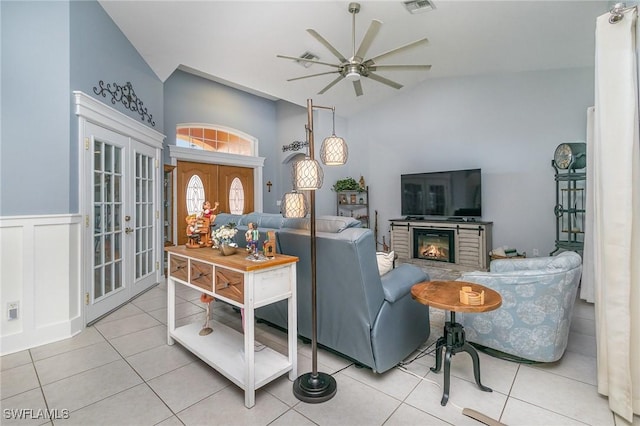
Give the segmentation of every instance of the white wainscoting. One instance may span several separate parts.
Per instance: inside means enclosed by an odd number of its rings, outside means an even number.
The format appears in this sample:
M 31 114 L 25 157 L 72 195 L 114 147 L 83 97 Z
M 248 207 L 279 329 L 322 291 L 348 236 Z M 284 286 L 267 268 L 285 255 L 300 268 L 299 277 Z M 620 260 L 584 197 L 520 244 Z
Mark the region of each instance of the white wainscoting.
M 52 215 L 0 217 L 0 356 L 71 337 L 81 331 L 84 326 L 81 296 L 81 273 L 80 254 L 81 216 L 76 214 Z M 18 319 L 8 321 L 8 306 L 15 302 L 19 303 Z

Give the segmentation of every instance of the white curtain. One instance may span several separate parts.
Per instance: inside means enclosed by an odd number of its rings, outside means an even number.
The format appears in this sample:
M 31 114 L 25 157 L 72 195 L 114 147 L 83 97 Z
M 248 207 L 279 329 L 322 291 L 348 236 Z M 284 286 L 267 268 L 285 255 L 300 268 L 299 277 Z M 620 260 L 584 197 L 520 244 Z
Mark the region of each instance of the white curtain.
M 595 106 L 593 136 L 587 155 L 591 158 L 587 186 L 587 205 L 592 209 L 585 237 L 585 286 L 593 285 L 596 317 L 598 392 L 609 397 L 609 406 L 615 414 L 629 422 L 633 422 L 633 413 L 640 414 L 640 162 L 638 100 L 638 76 L 636 52 L 636 39 L 637 7 L 627 11 L 623 19 L 615 24 L 609 23 L 609 12 L 597 18 L 596 33 Z

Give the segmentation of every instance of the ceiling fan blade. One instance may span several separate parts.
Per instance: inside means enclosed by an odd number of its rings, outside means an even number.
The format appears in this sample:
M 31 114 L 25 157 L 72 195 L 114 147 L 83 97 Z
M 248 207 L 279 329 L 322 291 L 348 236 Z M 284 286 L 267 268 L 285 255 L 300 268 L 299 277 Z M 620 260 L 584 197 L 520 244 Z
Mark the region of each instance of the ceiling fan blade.
M 317 93 L 321 95 L 323 94 L 337 83 L 344 78 L 341 74 L 339 77 L 338 77 L 321 90 L 321 91 Z
M 367 77 L 396 89 L 400 89 L 404 86 L 400 84 L 386 78 L 373 73 L 368 73 Z
M 371 58 L 366 61 L 367 64 L 372 63 L 383 58 L 400 52 L 411 48 L 424 43 L 428 43 L 428 38 L 422 38 L 424 39 L 417 40 L 404 45 L 393 49 Z
M 287 56 L 283 55 L 275 55 L 279 58 L 290 59 L 297 61 L 307 62 L 310 63 L 314 64 L 325 65 L 337 68 L 340 66 L 335 64 L 330 63 L 313 60 L 306 59 L 298 57 Z
M 302 80 L 303 78 L 316 77 L 320 75 L 332 74 L 336 74 L 340 72 L 341 71 L 326 71 L 328 72 L 323 72 L 316 74 L 304 75 L 301 77 L 297 77 L 291 78 L 286 81 L 289 81 Z
M 328 71 L 330 72 L 326 72 L 308 75 L 303 76 L 289 79 L 286 80 L 288 81 L 292 81 L 304 79 L 328 74 L 332 74 L 339 73 L 339 71 Z
M 425 70 L 427 71 L 431 69 L 432 65 L 373 65 L 368 67 L 369 71 L 384 70 Z
M 374 19 L 371 23 L 358 49 L 354 54 L 354 58 L 359 58 L 361 62 L 364 58 L 374 39 L 378 33 L 382 25 L 382 22 Z M 355 42 L 354 44 L 354 50 L 355 48 Z
M 315 38 L 322 44 L 335 56 L 339 59 L 341 63 L 347 62 L 347 59 L 336 49 L 325 39 L 318 33 L 315 30 L 311 29 L 307 29 L 307 32 L 310 34 Z
M 361 82 L 360 80 L 356 80 L 354 81 L 353 82 L 353 86 L 357 97 L 363 95 L 363 92 Z

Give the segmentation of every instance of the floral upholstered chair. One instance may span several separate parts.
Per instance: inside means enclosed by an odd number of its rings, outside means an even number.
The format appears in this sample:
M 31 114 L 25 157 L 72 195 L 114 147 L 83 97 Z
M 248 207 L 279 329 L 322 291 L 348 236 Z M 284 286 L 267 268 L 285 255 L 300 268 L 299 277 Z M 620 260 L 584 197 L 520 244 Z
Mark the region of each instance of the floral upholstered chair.
M 458 319 L 464 326 L 467 340 L 477 344 L 528 360 L 542 362 L 553 362 L 561 358 L 567 346 L 569 330 L 576 294 L 581 277 L 582 266 L 581 257 L 576 252 L 566 251 L 555 256 L 521 259 L 504 259 L 491 261 L 490 272 L 474 272 L 464 273 L 459 280 L 480 284 L 495 290 L 502 295 L 502 307 L 494 311 L 478 314 L 459 314 Z

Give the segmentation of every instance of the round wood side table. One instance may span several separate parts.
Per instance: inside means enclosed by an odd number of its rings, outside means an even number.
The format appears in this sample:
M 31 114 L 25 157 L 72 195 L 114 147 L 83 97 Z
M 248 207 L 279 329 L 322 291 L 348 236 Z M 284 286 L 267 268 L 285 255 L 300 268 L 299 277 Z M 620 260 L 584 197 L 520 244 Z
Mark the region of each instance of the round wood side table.
M 414 285 L 411 290 L 412 297 L 420 303 L 436 308 L 443 309 L 450 312 L 450 321 L 445 322 L 443 337 L 438 338 L 436 346 L 436 365 L 430 369 L 434 372 L 439 372 L 442 365 L 442 349 L 445 348 L 444 369 L 444 389 L 441 404 L 443 407 L 448 403 L 450 384 L 450 367 L 451 357 L 459 352 L 466 352 L 472 357 L 474 375 L 476 383 L 481 390 L 489 392 L 493 390 L 481 384 L 480 375 L 480 363 L 476 349 L 467 342 L 462 324 L 455 322 L 455 312 L 472 313 L 478 313 L 492 311 L 501 306 L 502 299 L 499 293 L 494 290 L 478 284 L 461 281 L 429 281 Z M 484 305 L 468 305 L 460 302 L 460 291 L 463 287 L 471 287 L 474 292 L 484 292 Z

